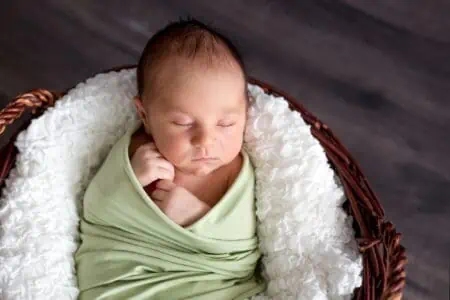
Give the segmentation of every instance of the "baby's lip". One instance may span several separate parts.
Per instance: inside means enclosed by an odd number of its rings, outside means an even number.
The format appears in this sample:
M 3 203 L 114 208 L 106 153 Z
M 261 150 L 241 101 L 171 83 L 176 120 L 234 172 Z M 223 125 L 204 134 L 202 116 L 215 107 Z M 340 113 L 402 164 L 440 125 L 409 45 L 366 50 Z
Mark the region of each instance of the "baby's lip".
M 211 157 L 204 157 L 202 158 L 197 158 L 192 160 L 195 161 L 202 161 L 213 160 L 217 160 L 217 158 Z

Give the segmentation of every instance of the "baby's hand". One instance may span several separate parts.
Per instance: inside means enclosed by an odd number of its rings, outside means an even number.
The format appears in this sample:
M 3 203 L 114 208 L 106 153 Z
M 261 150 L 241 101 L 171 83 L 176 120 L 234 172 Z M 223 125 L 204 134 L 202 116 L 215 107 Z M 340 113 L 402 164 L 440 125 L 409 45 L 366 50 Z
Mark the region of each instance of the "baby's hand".
M 162 155 L 158 151 L 154 143 L 148 143 L 139 147 L 134 154 L 131 161 L 131 165 L 134 172 L 138 180 L 142 186 L 146 186 L 158 179 L 174 180 L 174 166 L 168 161 L 162 158 Z
M 206 214 L 206 212 L 211 208 L 207 204 L 200 200 L 186 189 L 169 180 L 161 180 L 156 185 L 156 190 L 151 195 L 152 198 L 157 206 L 172 220 L 179 225 L 184 227 L 192 224 Z

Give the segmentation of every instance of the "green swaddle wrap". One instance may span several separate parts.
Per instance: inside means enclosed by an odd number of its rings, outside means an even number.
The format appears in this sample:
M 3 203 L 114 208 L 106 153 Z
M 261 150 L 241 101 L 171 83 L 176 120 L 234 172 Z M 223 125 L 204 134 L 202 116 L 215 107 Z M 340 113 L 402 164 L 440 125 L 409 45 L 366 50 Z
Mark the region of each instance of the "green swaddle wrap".
M 131 167 L 128 150 L 132 134 L 136 131 L 137 127 L 130 129 L 114 146 L 85 193 L 83 211 L 80 226 L 82 242 L 75 256 L 80 294 L 80 299 L 204 299 L 212 300 L 229 299 L 245 299 L 264 290 L 266 285 L 254 271 L 260 255 L 256 233 L 256 219 L 254 199 L 254 172 L 247 153 L 243 151 L 243 166 L 234 183 L 218 203 L 203 217 L 189 227 L 183 228 L 167 217 L 152 201 L 138 182 Z

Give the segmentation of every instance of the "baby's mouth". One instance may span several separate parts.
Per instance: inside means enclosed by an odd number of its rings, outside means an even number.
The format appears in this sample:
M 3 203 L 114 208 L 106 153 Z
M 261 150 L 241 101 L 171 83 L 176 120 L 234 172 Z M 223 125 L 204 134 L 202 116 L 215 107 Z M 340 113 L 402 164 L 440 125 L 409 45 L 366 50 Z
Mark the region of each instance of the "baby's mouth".
M 217 158 L 211 157 L 205 157 L 201 158 L 197 158 L 192 160 L 198 162 L 203 162 L 203 161 L 207 162 L 209 161 L 213 161 L 217 160 Z

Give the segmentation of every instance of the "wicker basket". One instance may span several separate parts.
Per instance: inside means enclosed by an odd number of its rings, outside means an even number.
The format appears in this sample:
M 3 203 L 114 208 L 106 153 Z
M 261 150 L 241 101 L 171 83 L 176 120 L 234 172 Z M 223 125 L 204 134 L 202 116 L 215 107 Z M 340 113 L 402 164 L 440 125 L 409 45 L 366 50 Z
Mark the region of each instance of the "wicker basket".
M 362 287 L 356 291 L 354 299 L 384 299 L 382 300 L 401 299 L 405 283 L 405 272 L 404 267 L 407 261 L 404 247 L 400 245 L 400 234 L 396 232 L 395 227 L 385 219 L 383 208 L 371 188 L 357 163 L 328 127 L 302 106 L 296 103 L 293 98 L 261 81 L 254 79 L 250 79 L 250 83 L 260 86 L 267 93 L 277 96 L 282 96 L 289 102 L 292 109 L 300 112 L 305 122 L 310 125 L 312 134 L 322 145 L 332 168 L 338 175 L 343 185 L 347 200 L 344 204 L 347 213 L 354 217 L 355 237 L 363 256 L 363 264 L 364 270 Z M 4 187 L 4 182 L 14 164 L 17 150 L 14 146 L 14 142 L 18 133 L 27 127 L 32 118 L 38 116 L 55 103 L 65 93 L 57 93 L 42 89 L 36 89 L 18 96 L 11 101 L 6 108 L 0 111 L 0 146 L 0 167 L 0 189 Z M 109 70 L 105 72 L 129 68 L 134 68 L 134 65 Z

